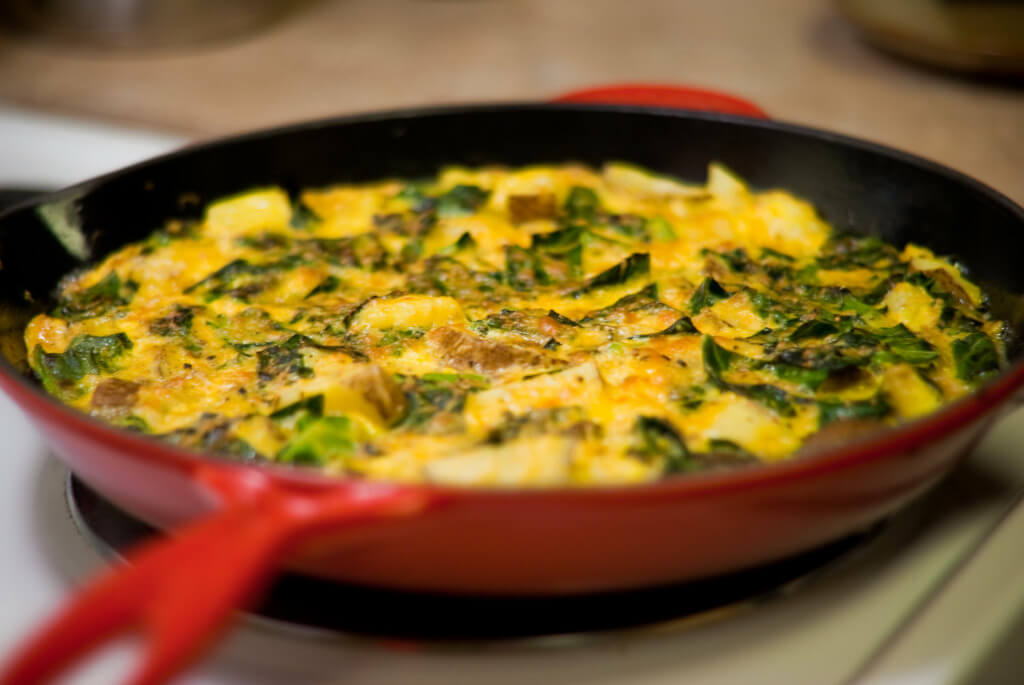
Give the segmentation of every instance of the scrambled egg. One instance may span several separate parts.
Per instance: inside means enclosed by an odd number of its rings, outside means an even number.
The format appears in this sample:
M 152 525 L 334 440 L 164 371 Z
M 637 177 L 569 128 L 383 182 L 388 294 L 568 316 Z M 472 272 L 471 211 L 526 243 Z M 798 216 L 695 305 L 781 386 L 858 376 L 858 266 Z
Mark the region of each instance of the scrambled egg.
M 33 320 L 24 332 L 32 366 L 47 391 L 82 411 L 185 447 L 385 479 L 499 486 L 632 483 L 673 473 L 785 459 L 807 449 L 807 438 L 836 424 L 885 425 L 925 414 L 976 386 L 1004 365 L 1001 323 L 988 316 L 982 292 L 953 263 L 913 244 L 900 249 L 872 237 L 834 235 L 810 205 L 783 191 L 754 192 L 722 166 L 712 165 L 706 185 L 690 185 L 626 164 L 609 164 L 599 171 L 576 165 L 446 170 L 424 182 L 387 181 L 306 191 L 294 199 L 277 187 L 253 190 L 209 205 L 201 222 L 177 221 L 63 281 L 54 310 Z

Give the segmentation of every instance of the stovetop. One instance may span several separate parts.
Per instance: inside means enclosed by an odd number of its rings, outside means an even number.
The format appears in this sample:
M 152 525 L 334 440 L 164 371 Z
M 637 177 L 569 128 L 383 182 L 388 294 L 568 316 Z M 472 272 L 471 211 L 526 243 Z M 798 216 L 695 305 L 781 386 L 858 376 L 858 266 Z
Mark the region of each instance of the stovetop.
M 663 629 L 696 621 L 704 621 L 753 610 L 764 603 L 777 600 L 855 560 L 888 537 L 908 534 L 907 526 L 891 526 L 884 522 L 795 556 L 764 565 L 694 581 L 628 590 L 559 596 L 485 596 L 411 592 L 341 583 L 295 573 L 282 573 L 267 590 L 258 605 L 247 610 L 250 617 L 270 621 L 282 629 L 301 628 L 419 643 L 425 646 L 442 643 L 540 639 L 574 634 L 581 638 L 614 637 L 619 631 Z M 118 508 L 71 474 L 64 489 L 68 510 L 80 534 L 112 558 L 121 556 L 134 545 L 160 537 L 161 533 Z
M 366 685 L 400 683 L 434 685 L 538 683 L 626 685 L 769 683 L 872 684 L 1017 682 L 1018 657 L 1024 644 L 1024 537 L 1024 461 L 1017 455 L 1024 440 L 1024 411 L 1002 420 L 972 456 L 937 488 L 856 545 L 831 549 L 812 570 L 791 566 L 772 581 L 747 579 L 748 596 L 725 602 L 724 608 L 683 611 L 679 588 L 582 604 L 464 605 L 462 628 L 443 636 L 429 630 L 457 617 L 456 606 L 434 598 L 371 595 L 356 588 L 305 587 L 270 597 L 272 619 L 246 617 L 213 654 L 178 680 L 189 685 L 302 683 Z M 66 497 L 69 474 L 46 449 L 40 436 L 6 397 L 0 396 L 0 430 L 4 447 L 0 465 L 0 537 L 5 549 L 0 565 L 0 660 L 83 579 L 110 562 L 108 552 L 76 524 Z M 131 131 L 0 107 L 0 186 L 61 186 L 179 145 L 177 138 L 141 131 Z M 130 667 L 136 645 L 123 641 L 78 675 L 73 682 L 109 685 Z M 318 626 L 297 603 L 321 600 Z M 387 619 L 404 611 L 404 622 Z

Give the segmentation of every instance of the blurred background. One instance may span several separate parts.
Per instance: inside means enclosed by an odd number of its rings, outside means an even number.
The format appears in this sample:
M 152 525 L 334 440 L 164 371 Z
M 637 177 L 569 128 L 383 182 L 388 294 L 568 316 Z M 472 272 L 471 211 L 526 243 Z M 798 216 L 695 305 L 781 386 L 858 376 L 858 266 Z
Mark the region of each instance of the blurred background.
M 1024 3 L 1017 0 L 759 0 L 629 0 L 217 0 L 0 0 L 0 104 L 43 113 L 60 113 L 199 138 L 340 113 L 440 103 L 545 99 L 578 88 L 624 82 L 677 84 L 716 89 L 751 100 L 776 118 L 813 125 L 888 143 L 954 166 L 1024 202 Z

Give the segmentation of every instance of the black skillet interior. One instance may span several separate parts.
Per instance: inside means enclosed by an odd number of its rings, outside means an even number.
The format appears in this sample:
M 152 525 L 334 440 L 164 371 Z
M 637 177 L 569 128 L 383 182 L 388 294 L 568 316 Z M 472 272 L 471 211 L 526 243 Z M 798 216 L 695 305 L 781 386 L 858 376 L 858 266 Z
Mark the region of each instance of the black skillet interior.
M 392 177 L 430 176 L 442 165 L 524 164 L 575 161 L 597 165 L 610 159 L 627 161 L 693 181 L 703 181 L 709 161 L 720 161 L 758 188 L 784 188 L 811 201 L 837 230 L 878 235 L 900 246 L 910 240 L 955 257 L 990 295 L 996 315 L 1011 322 L 1014 341 L 1024 338 L 1024 271 L 1018 264 L 1024 249 L 1024 210 L 966 177 L 902 153 L 797 126 L 718 115 L 627 108 L 568 105 L 515 105 L 450 108 L 341 118 L 239 137 L 179 152 L 47 197 L 42 205 L 21 207 L 0 219 L 0 340 L 6 359 L 24 369 L 21 330 L 29 314 L 42 308 L 61 277 L 81 263 L 62 245 L 84 240 L 94 260 L 161 227 L 168 218 L 194 218 L 210 200 L 254 187 L 278 184 L 293 192 L 303 188 Z M 1013 343 L 1010 354 L 1016 356 L 1021 345 Z

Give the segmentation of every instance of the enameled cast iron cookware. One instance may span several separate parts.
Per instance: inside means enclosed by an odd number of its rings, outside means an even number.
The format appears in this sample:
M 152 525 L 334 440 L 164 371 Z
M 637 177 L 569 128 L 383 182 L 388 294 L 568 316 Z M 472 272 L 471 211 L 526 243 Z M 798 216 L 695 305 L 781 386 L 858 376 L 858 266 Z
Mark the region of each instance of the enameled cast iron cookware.
M 431 175 L 440 165 L 625 160 L 688 179 L 702 179 L 709 160 L 722 161 L 757 187 L 783 187 L 811 201 L 837 229 L 876 234 L 899 245 L 911 240 L 956 257 L 991 295 L 994 313 L 1009 321 L 1018 342 L 1024 327 L 1024 271 L 1017 262 L 1024 251 L 1024 209 L 964 175 L 897 151 L 815 130 L 752 118 L 760 111 L 725 98 L 711 107 L 753 117 L 664 109 L 570 104 L 454 107 L 346 117 L 246 135 L 183 150 L 39 199 L 0 217 L 0 291 L 3 359 L 0 384 L 38 426 L 57 455 L 89 485 L 132 514 L 173 532 L 170 541 L 151 544 L 77 594 L 67 608 L 8 663 L 0 684 L 42 682 L 109 637 L 130 625 L 147 631 L 148 651 L 132 684 L 163 682 L 195 656 L 234 608 L 252 599 L 278 566 L 341 581 L 431 592 L 505 595 L 578 593 L 642 587 L 708 576 L 781 558 L 836 538 L 888 515 L 933 484 L 970 448 L 1024 382 L 1020 343 L 1010 343 L 1011 367 L 977 392 L 925 418 L 807 458 L 750 469 L 672 477 L 645 485 L 586 489 L 482 490 L 388 484 L 322 476 L 313 471 L 242 463 L 193 453 L 99 423 L 52 400 L 26 375 L 21 330 L 30 315 L 43 309 L 59 278 L 86 258 L 96 259 L 159 228 L 167 218 L 196 215 L 208 201 L 252 187 L 277 183 L 293 190 L 339 182 Z M 582 93 L 578 98 L 705 107 L 704 102 L 645 88 Z

